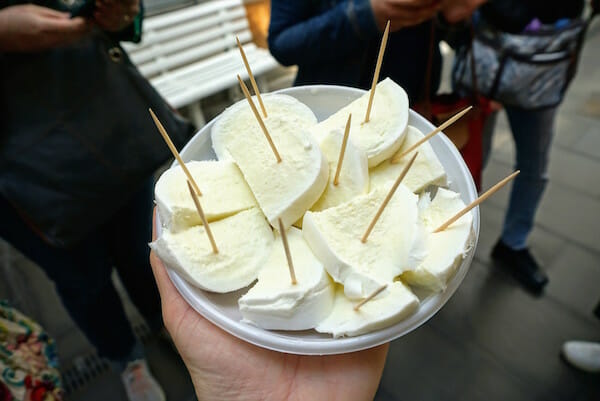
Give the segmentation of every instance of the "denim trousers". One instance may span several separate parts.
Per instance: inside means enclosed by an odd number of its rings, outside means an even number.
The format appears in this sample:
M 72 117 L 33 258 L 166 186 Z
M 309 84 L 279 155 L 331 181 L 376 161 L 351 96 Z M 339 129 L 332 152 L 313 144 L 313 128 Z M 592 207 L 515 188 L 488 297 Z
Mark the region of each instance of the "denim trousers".
M 113 361 L 124 361 L 140 347 L 125 313 L 123 306 L 111 280 L 112 269 L 115 268 L 131 300 L 154 331 L 162 326 L 160 300 L 149 262 L 149 242 L 151 238 L 153 183 L 150 179 L 138 192 L 134 194 L 118 212 L 74 247 L 67 249 L 56 248 L 46 243 L 31 230 L 4 197 L 0 196 L 0 235 L 28 258 L 41 267 L 54 283 L 61 300 L 72 319 L 95 347 L 99 355 Z
M 505 106 L 516 150 L 516 156 L 515 169 L 522 171 L 513 181 L 508 208 L 505 217 L 501 238 L 504 243 L 512 249 L 519 250 L 527 247 L 527 239 L 533 227 L 536 213 L 548 180 L 548 171 L 549 155 L 554 132 L 555 119 L 557 107 L 546 108 L 538 110 L 527 110 L 511 106 Z M 487 162 L 491 149 L 492 137 L 497 113 L 493 113 L 484 129 L 483 136 L 483 156 L 484 166 Z

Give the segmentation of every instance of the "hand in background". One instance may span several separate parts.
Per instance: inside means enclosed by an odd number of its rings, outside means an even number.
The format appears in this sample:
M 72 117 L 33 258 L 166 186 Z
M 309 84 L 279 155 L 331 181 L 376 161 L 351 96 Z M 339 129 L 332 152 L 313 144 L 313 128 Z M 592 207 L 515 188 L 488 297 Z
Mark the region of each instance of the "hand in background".
M 330 356 L 301 356 L 274 352 L 247 343 L 223 331 L 198 314 L 180 295 L 170 280 L 162 263 L 153 252 L 150 260 L 160 293 L 164 322 L 190 374 L 199 400 L 207 401 L 216 400 L 338 400 L 342 401 L 363 400 L 372 400 L 380 380 L 388 348 L 387 344 L 372 349 L 354 353 Z M 153 240 L 157 236 L 153 228 Z
M 96 0 L 95 4 L 96 8 L 93 14 L 94 20 L 97 26 L 106 31 L 113 32 L 117 32 L 122 30 L 131 24 L 139 12 L 140 10 L 139 0 Z
M 379 28 L 383 30 L 388 20 L 390 20 L 390 31 L 396 31 L 402 28 L 419 24 L 433 17 L 438 12 L 441 7 L 441 0 L 370 0 L 372 9 L 375 17 L 376 22 Z
M 31 4 L 6 7 L 0 10 L 0 51 L 13 52 L 33 52 L 46 50 L 67 45 L 78 40 L 88 32 L 89 26 L 83 18 L 70 18 L 70 14 Z
M 487 1 L 485 0 L 446 0 L 442 7 L 442 12 L 446 20 L 450 23 L 456 23 L 463 20 L 470 18 L 474 11 L 481 5 Z

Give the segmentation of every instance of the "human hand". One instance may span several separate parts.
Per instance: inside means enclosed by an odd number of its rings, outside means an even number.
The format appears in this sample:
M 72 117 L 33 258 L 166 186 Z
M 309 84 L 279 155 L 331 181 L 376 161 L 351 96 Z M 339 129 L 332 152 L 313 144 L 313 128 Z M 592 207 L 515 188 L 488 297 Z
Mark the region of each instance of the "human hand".
M 89 26 L 84 19 L 79 17 L 71 19 L 69 13 L 60 12 L 52 9 L 31 4 L 6 7 L 0 10 L 0 51 L 13 52 L 36 52 L 67 45 L 78 40 L 88 32 Z
M 360 400 L 372 400 L 380 380 L 389 344 L 354 353 L 328 356 L 301 356 L 276 352 L 260 348 L 230 335 L 203 318 L 183 299 L 170 280 L 160 259 L 152 251 L 150 260 L 161 298 L 164 323 L 188 369 L 199 400 L 207 401 L 216 400 L 341 400 L 345 401 Z M 153 241 L 156 236 L 153 222 Z
M 485 0 L 446 0 L 442 6 L 442 12 L 446 20 L 450 23 L 456 23 L 460 21 L 464 20 L 470 17 L 477 8 L 487 1 Z
M 140 8 L 139 0 L 96 0 L 95 5 L 96 7 L 93 15 L 95 23 L 103 30 L 111 32 L 117 32 L 122 30 L 131 24 L 139 12 Z
M 371 5 L 378 27 L 383 30 L 388 20 L 390 20 L 390 31 L 396 31 L 404 27 L 416 25 L 421 23 L 433 17 L 441 7 L 441 0 L 370 0 Z

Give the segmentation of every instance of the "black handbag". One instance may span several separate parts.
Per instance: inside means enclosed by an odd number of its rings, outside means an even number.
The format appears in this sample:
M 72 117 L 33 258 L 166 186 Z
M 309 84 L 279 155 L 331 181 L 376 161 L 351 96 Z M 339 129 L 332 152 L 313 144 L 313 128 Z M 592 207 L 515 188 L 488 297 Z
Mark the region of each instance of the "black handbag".
M 77 44 L 67 47 L 33 54 L 19 53 L 0 53 L 0 170 L 0 194 L 12 204 L 33 229 L 55 246 L 69 247 L 108 219 L 151 177 L 154 171 L 171 156 L 147 111 L 152 108 L 166 128 L 176 146 L 181 147 L 194 132 L 194 127 L 175 113 L 131 62 L 120 45 L 98 30 Z
M 457 51 L 452 73 L 453 88 L 460 93 L 467 94 L 473 92 L 471 63 L 472 51 L 476 54 L 475 74 L 478 82 L 478 90 L 482 95 L 506 105 L 516 106 L 526 109 L 536 109 L 558 105 L 562 100 L 570 82 L 575 74 L 579 55 L 587 27 L 596 13 L 592 13 L 589 19 L 575 19 L 566 25 L 558 28 L 552 27 L 543 27 L 537 31 L 514 34 L 500 31 L 481 18 L 476 24 L 472 45 L 460 47 Z

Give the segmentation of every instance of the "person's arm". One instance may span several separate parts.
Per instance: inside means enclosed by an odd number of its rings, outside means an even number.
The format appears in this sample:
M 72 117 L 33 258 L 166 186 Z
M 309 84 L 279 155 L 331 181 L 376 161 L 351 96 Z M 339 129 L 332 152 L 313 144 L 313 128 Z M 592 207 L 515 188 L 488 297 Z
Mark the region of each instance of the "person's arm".
M 357 352 L 336 355 L 318 356 L 305 356 L 281 353 L 258 347 L 230 335 L 208 321 L 194 310 L 179 293 L 171 281 L 164 266 L 155 253 L 151 252 L 150 261 L 160 294 L 164 323 L 189 372 L 199 401 L 254 401 L 275 400 L 279 401 L 312 400 L 367 401 L 373 399 L 381 377 L 388 349 L 388 344 Z M 155 217 L 153 223 L 153 240 L 156 240 Z
M 5 7 L 0 9 L 0 52 L 37 52 L 68 45 L 82 38 L 89 30 L 89 25 L 82 17 L 70 18 L 70 14 L 31 4 L 24 4 Z
M 322 14 L 314 15 L 314 7 L 310 1 L 300 0 L 271 0 L 271 19 L 268 38 L 269 48 L 274 57 L 283 65 L 306 64 L 317 64 L 321 62 L 342 59 L 349 54 L 361 52 L 367 42 L 379 33 L 369 0 L 352 0 L 344 1 Z

